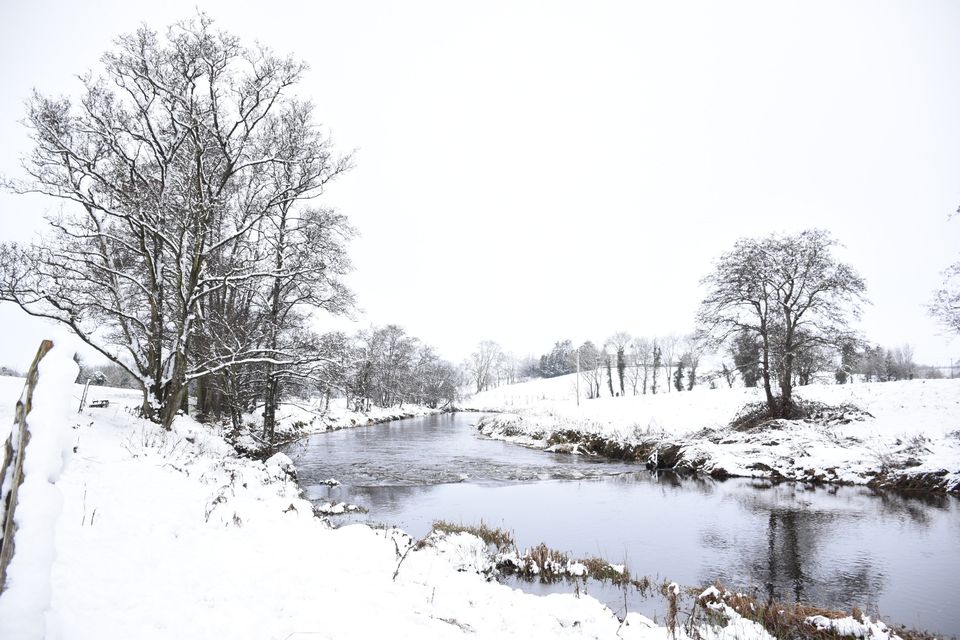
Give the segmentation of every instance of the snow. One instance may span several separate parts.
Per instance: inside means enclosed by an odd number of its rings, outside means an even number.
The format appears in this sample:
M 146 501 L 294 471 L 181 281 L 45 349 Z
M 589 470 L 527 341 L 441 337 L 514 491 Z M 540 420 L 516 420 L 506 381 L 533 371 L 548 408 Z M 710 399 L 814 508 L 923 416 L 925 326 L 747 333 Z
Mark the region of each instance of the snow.
M 43 639 L 46 635 L 46 617 L 51 601 L 51 572 L 55 559 L 54 533 L 62 508 L 63 497 L 57 483 L 63 467 L 64 456 L 69 449 L 70 395 L 78 370 L 71 353 L 60 347 L 53 347 L 39 364 L 39 375 L 33 398 L 33 409 L 27 418 L 30 439 L 26 448 L 23 466 L 24 479 L 18 491 L 17 506 L 14 517 L 16 531 L 14 535 L 15 551 L 8 568 L 6 589 L 0 597 L 0 638 Z
M 806 618 L 806 621 L 822 631 L 832 631 L 842 636 L 857 638 L 866 638 L 874 640 L 900 640 L 899 636 L 889 629 L 883 622 L 871 620 L 869 616 L 862 616 L 862 622 L 850 616 L 842 618 L 828 618 L 821 615 Z
M 315 506 L 314 509 L 315 513 L 322 515 L 340 515 L 348 513 L 365 512 L 364 508 L 357 505 L 350 504 L 343 502 L 338 502 L 334 503 L 330 502 L 325 502 Z
M 475 395 L 463 404 L 468 408 L 500 414 L 480 421 L 486 435 L 545 449 L 551 445 L 546 441 L 552 433 L 565 429 L 626 443 L 671 443 L 680 446 L 685 463 L 706 472 L 716 471 L 734 475 L 866 484 L 879 476 L 890 480 L 928 476 L 943 489 L 960 491 L 960 380 L 926 380 L 838 385 L 818 384 L 795 389 L 800 398 L 836 406 L 853 404 L 867 414 L 847 413 L 805 421 L 778 421 L 758 430 L 737 432 L 728 425 L 746 403 L 762 401 L 760 389 L 722 388 L 584 400 L 576 404 L 574 375 L 501 387 Z M 553 445 L 552 450 L 578 453 L 582 449 L 575 444 Z
M 714 586 L 710 586 L 701 593 L 698 597 L 700 599 L 716 598 L 720 598 L 721 594 L 719 590 Z
M 268 469 L 275 469 L 287 474 L 295 476 L 296 469 L 291 459 L 285 454 L 281 452 L 278 452 L 266 459 L 264 463 Z
M 632 611 L 622 620 L 591 596 L 570 594 L 532 595 L 493 581 L 497 558 L 481 539 L 466 533 L 434 534 L 419 543 L 401 531 L 357 524 L 334 529 L 302 498 L 288 457 L 279 454 L 262 461 L 239 457 L 218 431 L 180 415 L 168 432 L 127 412 L 142 400 L 138 392 L 91 387 L 91 400 L 109 399 L 109 408 L 74 413 L 82 387 L 68 385 L 74 374 L 56 356 L 42 371 L 31 425 L 53 425 L 37 443 L 33 482 L 46 487 L 26 503 L 24 526 L 40 529 L 15 557 L 21 576 L 0 599 L 0 637 L 115 640 L 130 638 L 229 638 L 246 639 L 419 637 L 426 638 L 618 638 L 645 640 L 689 637 L 681 626 L 674 635 L 665 627 Z M 766 640 L 770 635 L 726 606 L 721 625 L 701 624 L 694 636 L 716 640 Z M 10 415 L 24 381 L 0 378 L 0 415 Z M 582 576 L 588 570 L 582 563 L 568 562 L 566 572 Z M 834 624 L 858 632 L 850 622 L 811 620 L 811 624 Z
M 32 588 L 34 595 L 24 600 L 13 587 L 0 598 L 2 637 L 73 640 L 230 638 L 240 639 L 421 637 L 426 638 L 611 638 L 668 638 L 666 629 L 632 613 L 624 623 L 593 597 L 568 594 L 534 596 L 489 580 L 490 558 L 482 541 L 467 534 L 436 538 L 421 547 L 401 532 L 354 525 L 333 529 L 313 512 L 280 456 L 263 462 L 238 457 L 218 433 L 181 415 L 168 432 L 127 412 L 141 401 L 138 392 L 91 387 L 91 399 L 110 399 L 109 408 L 74 413 L 82 388 L 65 386 L 72 373 L 38 393 L 35 417 L 67 434 L 68 463 L 57 478 L 58 456 L 38 456 L 36 480 L 62 496 L 61 501 L 39 496 L 45 531 L 36 538 L 44 553 L 18 550 L 15 561 L 31 567 L 29 581 L 19 581 L 16 589 Z M 24 381 L 0 378 L 0 415 L 10 415 Z M 50 453 L 53 442 L 36 450 Z M 58 517 L 54 502 L 63 504 Z

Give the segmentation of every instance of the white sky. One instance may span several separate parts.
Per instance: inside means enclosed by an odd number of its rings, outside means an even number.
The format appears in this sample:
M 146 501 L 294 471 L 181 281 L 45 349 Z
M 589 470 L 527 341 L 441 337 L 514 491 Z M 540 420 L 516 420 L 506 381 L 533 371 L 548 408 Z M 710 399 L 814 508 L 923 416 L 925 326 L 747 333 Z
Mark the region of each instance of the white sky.
M 398 322 L 457 362 L 481 339 L 494 339 L 520 354 L 545 352 L 556 339 L 600 340 L 617 329 L 645 335 L 687 332 L 701 294 L 697 282 L 737 237 L 816 226 L 828 228 L 847 246 L 841 254 L 867 278 L 871 302 L 861 326 L 869 339 L 890 346 L 911 342 L 920 361 L 943 364 L 960 357 L 960 340 L 949 339 L 924 311 L 943 269 L 957 258 L 960 220 L 947 218 L 960 204 L 960 6 L 955 2 L 554 2 L 211 2 L 93 3 L 0 0 L 0 173 L 15 175 L 28 140 L 19 121 L 29 90 L 77 95 L 75 75 L 94 68 L 114 37 L 145 22 L 157 28 L 194 14 L 197 5 L 249 44 L 255 39 L 306 60 L 313 68 L 297 93 L 313 99 L 341 149 L 357 149 L 356 168 L 332 187 L 326 200 L 351 218 L 362 234 L 351 251 L 357 270 L 350 279 L 365 312 L 361 324 Z M 24 365 L 49 329 L 0 304 L 0 364 Z M 25 240 L 40 228 L 48 202 L 3 194 L 0 198 L 0 240 Z

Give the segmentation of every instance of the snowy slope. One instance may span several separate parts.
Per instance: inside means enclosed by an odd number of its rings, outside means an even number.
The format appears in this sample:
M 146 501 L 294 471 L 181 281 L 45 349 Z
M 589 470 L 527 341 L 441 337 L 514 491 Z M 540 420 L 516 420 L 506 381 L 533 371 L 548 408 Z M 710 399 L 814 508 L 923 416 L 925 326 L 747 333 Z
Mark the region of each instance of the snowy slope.
M 359 525 L 333 530 L 313 515 L 312 505 L 299 497 L 299 487 L 279 465 L 237 458 L 223 440 L 188 418 L 179 419 L 170 433 L 134 417 L 121 406 L 137 398 L 128 391 L 98 389 L 96 398 L 111 399 L 110 408 L 62 413 L 61 426 L 75 449 L 55 486 L 62 495 L 62 512 L 56 519 L 49 605 L 37 637 L 73 639 L 228 638 L 240 639 L 421 637 L 426 638 L 461 638 L 467 633 L 481 637 L 584 638 L 614 637 L 621 622 L 595 599 L 570 595 L 534 596 L 491 582 L 474 571 L 459 571 L 439 549 L 428 548 L 409 554 L 394 581 L 393 574 L 409 538 Z M 12 599 L 24 585 L 13 583 L 0 599 L 0 609 L 6 607 L 5 629 L 19 629 L 14 637 L 24 637 L 25 613 Z M 10 415 L 24 381 L 0 377 L 0 415 Z M 665 638 L 665 630 L 633 615 L 637 624 L 621 629 L 621 637 Z M 80 396 L 79 386 L 63 394 Z
M 622 623 L 593 597 L 562 594 L 535 596 L 489 581 L 490 560 L 480 539 L 463 533 L 437 538 L 433 544 L 406 553 L 414 541 L 401 532 L 354 525 L 335 530 L 313 514 L 280 454 L 266 462 L 240 458 L 213 430 L 182 416 L 168 433 L 125 410 L 139 401 L 135 392 L 97 388 L 92 399 L 110 399 L 110 407 L 74 413 L 81 388 L 64 383 L 59 389 L 38 389 L 38 399 L 59 395 L 58 416 L 37 414 L 64 437 L 44 451 L 66 454 L 65 467 L 54 484 L 61 500 L 54 519 L 47 563 L 34 563 L 32 580 L 12 581 L 0 600 L 1 637 L 106 640 L 168 638 L 300 639 L 328 638 L 617 638 L 645 640 L 687 639 L 682 627 L 674 634 L 639 614 L 630 613 Z M 718 626 L 700 626 L 698 638 L 754 640 L 771 638 L 762 628 L 730 611 Z M 0 415 L 11 415 L 23 381 L 0 377 Z M 46 599 L 28 610 L 17 597 L 34 582 L 47 585 Z M 885 629 L 869 637 L 892 638 Z

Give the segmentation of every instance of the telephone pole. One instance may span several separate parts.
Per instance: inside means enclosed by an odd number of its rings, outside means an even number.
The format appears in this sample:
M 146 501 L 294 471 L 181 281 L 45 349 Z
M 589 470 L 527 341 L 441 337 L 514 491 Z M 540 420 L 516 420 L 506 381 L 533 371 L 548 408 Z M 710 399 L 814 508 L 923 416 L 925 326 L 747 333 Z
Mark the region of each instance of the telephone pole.
M 576 399 L 577 405 L 579 408 L 580 392 L 580 352 L 578 347 L 576 354 L 576 370 L 577 368 L 576 376 Z

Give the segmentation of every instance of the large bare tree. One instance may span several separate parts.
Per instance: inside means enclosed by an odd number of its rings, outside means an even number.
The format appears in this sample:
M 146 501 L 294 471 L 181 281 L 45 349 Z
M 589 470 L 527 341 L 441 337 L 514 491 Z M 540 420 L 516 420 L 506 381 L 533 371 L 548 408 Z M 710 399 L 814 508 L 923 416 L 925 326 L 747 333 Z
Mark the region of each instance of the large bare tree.
M 652 355 L 652 343 L 648 338 L 638 337 L 632 340 L 630 344 L 630 354 L 631 364 L 628 377 L 630 381 L 633 395 L 638 395 L 638 387 L 642 384 L 642 393 L 646 396 L 648 385 L 648 369 Z
M 960 261 L 950 266 L 943 274 L 944 278 L 942 286 L 935 292 L 935 296 L 929 308 L 931 314 L 950 330 L 956 333 L 960 333 Z
M 467 367 L 469 374 L 472 379 L 477 393 L 492 387 L 496 364 L 502 353 L 502 349 L 498 343 L 488 340 L 479 343 L 476 351 L 471 354 Z
M 761 346 L 761 371 L 768 412 L 772 417 L 788 416 L 793 412 L 792 389 L 793 368 L 798 353 L 814 345 L 837 348 L 854 337 L 849 322 L 858 316 L 865 292 L 865 280 L 849 265 L 838 261 L 832 254 L 837 242 L 824 230 L 808 230 L 795 235 L 772 235 L 761 238 L 745 238 L 738 240 L 732 250 L 719 257 L 712 272 L 702 282 L 709 288 L 698 315 L 698 322 L 705 334 L 718 342 L 725 342 L 741 333 L 756 335 Z M 774 394 L 771 380 L 776 373 L 779 383 L 779 397 Z
M 168 427 L 183 402 L 189 381 L 243 362 L 275 360 L 277 355 L 239 343 L 230 355 L 205 363 L 190 362 L 198 329 L 204 321 L 204 302 L 254 280 L 291 277 L 288 265 L 267 261 L 271 246 L 256 248 L 257 234 L 296 202 L 319 195 L 324 184 L 348 166 L 348 159 L 334 157 L 326 138 L 315 135 L 309 106 L 288 95 L 305 70 L 304 63 L 278 56 L 263 47 L 244 48 L 235 37 L 215 29 L 211 20 L 203 15 L 170 27 L 164 37 L 146 27 L 117 39 L 114 50 L 104 55 L 102 76 L 85 75 L 77 102 L 35 94 L 28 103 L 26 120 L 35 146 L 22 162 L 29 179 L 5 183 L 16 192 L 42 194 L 68 203 L 60 214 L 50 217 L 50 233 L 36 245 L 3 247 L 0 265 L 0 299 L 16 303 L 28 313 L 65 323 L 82 339 L 135 376 L 144 391 L 143 413 Z M 293 147 L 305 139 L 311 144 L 306 149 Z

